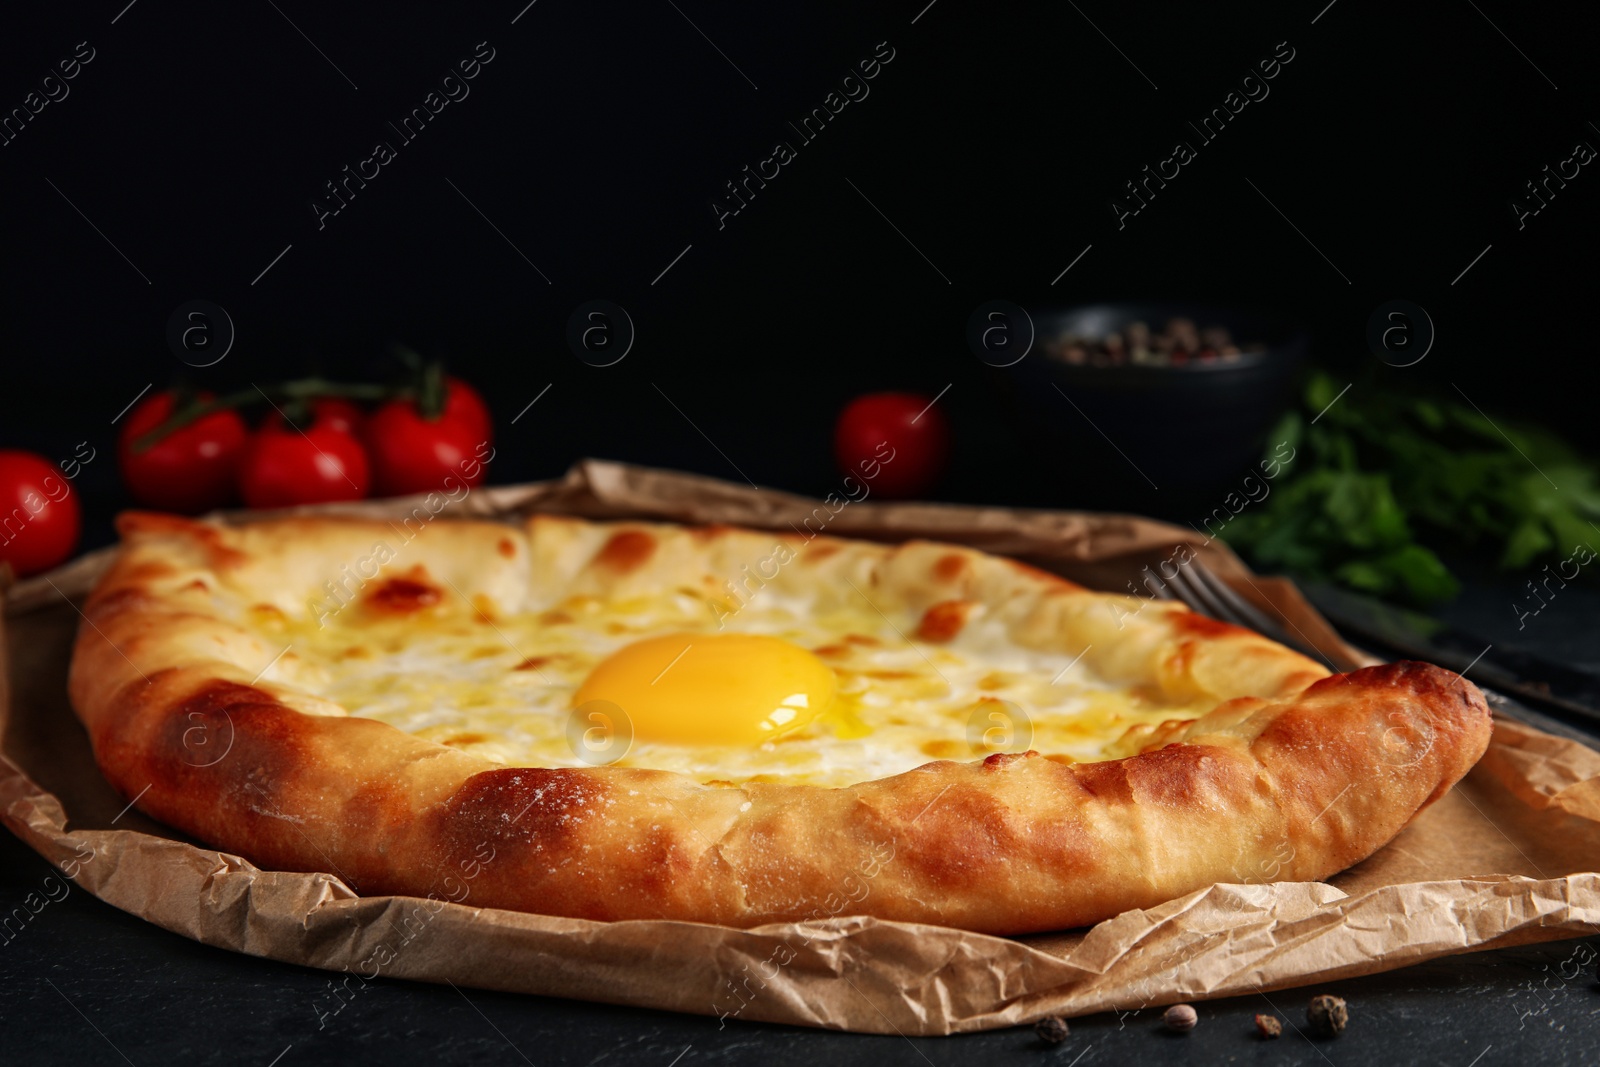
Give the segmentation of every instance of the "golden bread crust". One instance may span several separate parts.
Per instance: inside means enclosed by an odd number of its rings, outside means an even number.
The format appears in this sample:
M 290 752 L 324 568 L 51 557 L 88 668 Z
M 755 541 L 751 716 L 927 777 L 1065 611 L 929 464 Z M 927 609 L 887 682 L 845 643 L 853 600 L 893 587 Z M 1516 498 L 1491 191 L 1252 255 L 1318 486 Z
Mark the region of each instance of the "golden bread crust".
M 404 554 L 366 578 L 374 545 L 412 533 L 385 522 L 295 518 L 232 527 L 135 512 L 121 520 L 125 548 L 86 604 L 69 690 L 106 778 L 152 817 L 269 868 L 332 871 L 361 893 L 448 894 L 452 872 L 475 868 L 474 904 L 593 919 L 665 918 L 742 925 L 855 913 L 1007 934 L 1080 926 L 1222 881 L 1321 880 L 1370 855 L 1463 775 L 1486 749 L 1491 723 L 1481 693 L 1455 674 L 1418 663 L 1391 664 L 1337 676 L 1258 635 L 1192 614 L 1178 604 L 1091 593 L 1054 576 L 969 549 L 918 541 L 896 546 L 715 527 L 694 528 L 536 516 L 524 525 L 435 521 L 409 538 Z M 757 782 L 709 786 L 672 772 L 612 767 L 508 767 L 354 716 L 297 681 L 296 659 L 221 605 L 313 614 L 330 577 L 356 567 L 352 610 L 400 614 L 464 600 L 483 619 L 546 608 L 571 596 L 630 597 L 687 587 L 711 591 L 778 542 L 794 556 L 767 583 L 823 596 L 861 596 L 922 641 L 951 641 L 971 617 L 998 618 L 1018 645 L 1079 652 L 1104 680 L 1217 703 L 1203 718 L 1146 729 L 1139 755 L 1093 763 L 1068 763 L 1030 752 L 967 763 L 936 761 L 906 773 L 841 788 Z

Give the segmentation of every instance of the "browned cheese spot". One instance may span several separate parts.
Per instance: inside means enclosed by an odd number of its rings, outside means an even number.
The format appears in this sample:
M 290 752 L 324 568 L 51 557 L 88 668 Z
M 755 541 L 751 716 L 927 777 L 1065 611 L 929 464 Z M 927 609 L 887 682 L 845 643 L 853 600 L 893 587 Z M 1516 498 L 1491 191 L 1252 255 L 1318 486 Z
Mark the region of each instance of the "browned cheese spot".
M 711 542 L 726 536 L 736 528 L 725 523 L 711 523 L 701 527 L 689 527 L 688 532 L 694 540 L 702 542 Z
M 488 624 L 492 624 L 496 616 L 495 606 L 493 600 L 487 594 L 479 593 L 473 595 L 472 600 L 474 611 L 474 616 L 477 621 Z
M 369 607 L 384 612 L 395 614 L 407 614 L 421 611 L 437 605 L 442 598 L 442 591 L 427 579 L 426 571 L 420 566 L 416 566 L 406 575 L 386 579 L 367 595 L 366 602 Z
M 480 732 L 468 732 L 450 736 L 442 740 L 442 744 L 453 747 L 480 744 L 492 740 L 491 736 Z
M 1246 634 L 1250 632 L 1237 626 L 1222 622 L 1191 611 L 1177 613 L 1172 616 L 1173 628 L 1180 633 L 1205 638 L 1215 638 L 1234 635 Z
M 945 643 L 954 639 L 964 627 L 968 615 L 975 605 L 971 601 L 957 600 L 947 600 L 932 605 L 924 614 L 916 632 L 918 639 L 932 643 Z
M 965 557 L 955 553 L 949 553 L 940 557 L 936 562 L 933 569 L 934 576 L 942 583 L 953 583 L 960 579 L 967 573 L 968 563 Z
M 636 530 L 623 530 L 612 535 L 594 559 L 593 563 L 621 574 L 629 573 L 644 565 L 653 555 L 657 546 L 657 538 L 649 532 Z

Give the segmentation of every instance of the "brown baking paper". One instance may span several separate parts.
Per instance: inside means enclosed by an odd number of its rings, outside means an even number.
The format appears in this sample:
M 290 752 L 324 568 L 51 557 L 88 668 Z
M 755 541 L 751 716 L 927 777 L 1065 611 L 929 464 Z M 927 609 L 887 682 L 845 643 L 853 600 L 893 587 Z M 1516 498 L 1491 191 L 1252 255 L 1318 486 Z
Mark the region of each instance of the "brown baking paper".
M 145 817 L 101 779 L 64 689 L 79 603 L 108 558 L 102 550 L 8 592 L 0 702 L 0 814 L 7 826 L 91 894 L 169 930 L 236 951 L 337 971 L 348 989 L 379 975 L 863 1032 L 930 1035 L 1022 1024 L 1050 1014 L 1073 1015 L 1272 990 L 1381 971 L 1453 953 L 1594 933 L 1600 921 L 1600 752 L 1502 719 L 1487 755 L 1469 777 L 1375 856 L 1325 883 L 1219 884 L 1149 910 L 1128 912 L 1088 929 L 1014 939 L 852 916 L 746 930 L 665 920 L 605 923 L 474 908 L 467 872 L 439 872 L 452 902 L 357 895 L 334 875 L 264 871 L 241 858 L 202 846 Z M 1191 531 L 1133 517 L 937 505 L 819 502 L 698 477 L 590 461 L 555 482 L 477 490 L 449 508 L 448 515 L 493 517 L 551 510 L 586 516 L 729 522 L 781 530 L 826 517 L 826 533 L 889 540 L 928 536 L 1015 556 L 1101 588 L 1118 590 L 1184 543 L 1257 604 L 1274 604 L 1341 669 L 1368 661 L 1338 638 L 1288 583 L 1254 577 L 1227 549 Z M 391 517 L 411 513 L 413 499 L 305 510 Z M 310 1009 L 325 1023 L 343 1001 L 331 996 Z

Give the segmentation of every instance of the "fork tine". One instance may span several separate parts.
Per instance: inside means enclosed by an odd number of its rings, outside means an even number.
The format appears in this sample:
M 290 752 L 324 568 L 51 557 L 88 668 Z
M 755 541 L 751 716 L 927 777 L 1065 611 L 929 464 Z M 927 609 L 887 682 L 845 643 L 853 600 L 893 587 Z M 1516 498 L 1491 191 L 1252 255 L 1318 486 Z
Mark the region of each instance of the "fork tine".
M 1194 557 L 1178 566 L 1175 575 L 1164 584 L 1157 595 L 1162 599 L 1178 599 L 1191 610 L 1215 619 L 1252 630 L 1276 642 L 1333 665 L 1328 656 L 1308 641 L 1290 634 L 1285 627 L 1263 613 L 1224 582 Z
M 1193 577 L 1197 582 L 1209 588 L 1217 599 L 1227 605 L 1242 624 L 1270 636 L 1285 632 L 1282 624 L 1266 615 L 1213 572 L 1202 566 L 1195 566 Z
M 1175 588 L 1178 598 L 1192 610 L 1224 622 L 1239 624 L 1239 620 L 1232 615 L 1226 604 L 1218 601 L 1213 595 L 1210 589 L 1196 581 L 1189 573 L 1189 568 L 1195 566 L 1195 561 L 1191 560 L 1178 567 L 1176 573 L 1170 580 L 1170 585 Z
M 1213 599 L 1222 603 L 1232 617 L 1223 617 L 1223 621 L 1231 621 L 1253 630 L 1281 644 L 1334 666 L 1329 656 L 1301 635 L 1290 633 L 1288 627 L 1263 612 L 1197 560 L 1192 560 L 1188 565 L 1194 569 L 1191 579 L 1195 584 L 1204 585 L 1211 592 Z
M 1154 599 L 1167 601 L 1174 600 L 1183 601 L 1182 597 L 1170 588 L 1171 583 L 1167 581 L 1157 582 L 1157 587 L 1152 593 Z M 1144 588 L 1149 589 L 1148 584 Z

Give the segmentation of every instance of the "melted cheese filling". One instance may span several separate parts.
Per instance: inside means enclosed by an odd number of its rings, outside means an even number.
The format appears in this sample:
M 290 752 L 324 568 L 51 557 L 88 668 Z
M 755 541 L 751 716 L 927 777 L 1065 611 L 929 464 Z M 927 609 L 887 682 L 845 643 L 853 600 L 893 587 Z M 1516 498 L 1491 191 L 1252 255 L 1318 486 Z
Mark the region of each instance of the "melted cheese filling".
M 618 601 L 576 596 L 547 611 L 493 619 L 448 603 L 399 619 L 352 609 L 332 617 L 320 628 L 268 608 L 250 609 L 247 624 L 292 646 L 273 673 L 365 717 L 508 766 L 619 766 L 670 770 L 707 782 L 782 781 L 837 787 L 906 772 L 935 759 L 976 760 L 998 752 L 1034 751 L 1064 761 L 1089 761 L 1132 754 L 1117 743 L 1132 726 L 1197 718 L 1215 705 L 1166 703 L 1159 695 L 1115 687 L 1092 675 L 1077 651 L 1054 653 L 1017 647 L 998 623 L 975 619 L 949 644 L 913 643 L 898 626 L 862 602 L 860 611 L 813 613 L 809 605 L 766 594 L 715 629 L 703 598 L 688 589 L 673 597 Z M 625 708 L 596 701 L 575 709 L 574 698 L 596 665 L 629 644 L 666 633 L 769 635 L 810 651 L 833 671 L 838 684 L 829 708 L 800 728 L 756 744 L 673 744 L 635 735 Z

